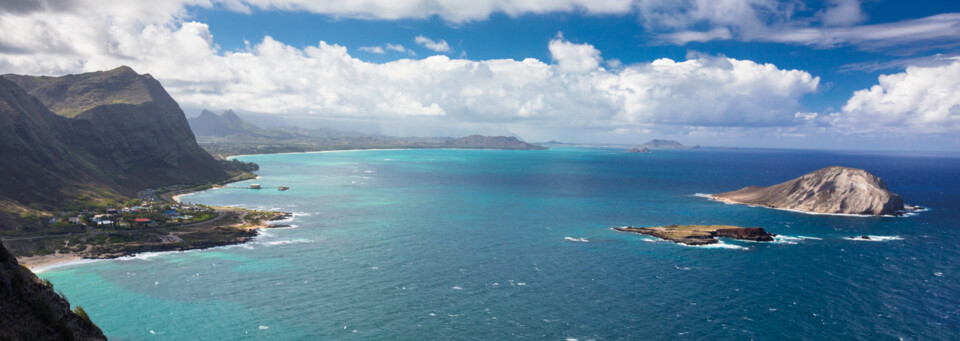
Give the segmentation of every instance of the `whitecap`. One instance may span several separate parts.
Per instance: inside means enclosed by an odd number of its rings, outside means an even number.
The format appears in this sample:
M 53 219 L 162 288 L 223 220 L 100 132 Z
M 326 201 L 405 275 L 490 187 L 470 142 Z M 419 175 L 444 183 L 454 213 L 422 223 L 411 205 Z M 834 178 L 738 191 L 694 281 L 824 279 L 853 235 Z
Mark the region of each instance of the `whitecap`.
M 79 259 L 77 260 L 69 261 L 31 268 L 30 269 L 34 274 L 38 274 L 46 271 L 58 268 L 76 265 L 90 264 L 96 262 L 107 261 L 107 259 Z
M 269 329 L 269 326 L 261 325 L 257 328 L 261 330 L 265 330 Z
M 796 236 L 778 235 L 774 237 L 774 243 L 783 244 L 796 244 L 801 241 L 806 240 L 821 240 L 823 239 L 818 237 L 800 236 Z
M 451 288 L 454 290 L 463 290 L 463 288 L 458 286 L 455 286 Z
M 115 259 L 119 261 L 140 260 L 147 260 L 165 254 L 173 252 L 178 252 L 176 251 L 164 251 L 162 252 L 145 252 L 132 255 L 128 256 L 119 257 Z
M 865 235 L 870 239 L 864 239 L 860 236 L 845 238 L 845 239 L 853 241 L 859 241 L 878 242 L 882 242 L 894 240 L 904 240 L 901 236 L 887 236 Z
M 676 244 L 687 247 L 702 248 L 715 248 L 730 249 L 745 250 L 749 248 L 738 245 L 723 243 L 725 242 L 721 241 L 713 244 L 701 245 L 689 245 L 681 243 L 676 243 Z
M 564 238 L 564 240 L 572 242 L 589 242 L 589 240 L 585 238 L 576 238 L 567 236 L 567 237 Z
M 528 285 L 524 282 L 519 282 L 515 285 L 520 286 L 525 286 Z
M 943 277 L 943 272 L 934 272 L 934 274 L 933 272 L 934 276 L 939 277 Z
M 313 241 L 308 239 L 304 239 L 300 238 L 301 239 L 285 240 L 263 242 L 262 244 L 270 246 L 282 245 L 293 244 L 308 243 L 312 243 Z

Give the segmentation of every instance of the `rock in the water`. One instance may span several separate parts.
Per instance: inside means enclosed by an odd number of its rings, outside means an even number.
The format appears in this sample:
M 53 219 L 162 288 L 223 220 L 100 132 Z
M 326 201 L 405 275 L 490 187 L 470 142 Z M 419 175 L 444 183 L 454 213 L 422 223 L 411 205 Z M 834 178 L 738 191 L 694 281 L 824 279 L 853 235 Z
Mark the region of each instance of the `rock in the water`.
M 648 148 L 644 147 L 639 147 L 641 148 L 635 147 L 629 150 L 628 149 L 628 153 L 649 153 L 650 151 Z
M 614 227 L 615 230 L 623 232 L 630 232 L 648 235 L 682 244 L 691 245 L 706 245 L 718 243 L 717 237 L 730 238 L 742 240 L 761 241 L 773 241 L 773 234 L 769 234 L 762 228 L 757 227 L 745 228 L 735 226 L 719 225 L 670 225 L 668 226 L 646 227 Z
M 725 237 L 743 240 L 760 241 L 773 241 L 773 235 L 766 232 L 763 228 L 755 227 L 750 227 L 746 228 L 729 228 L 717 229 L 714 234 L 719 237 Z
M 900 196 L 890 191 L 882 179 L 862 169 L 834 166 L 818 170 L 789 181 L 768 187 L 751 186 L 735 191 L 711 195 L 712 198 L 729 203 L 755 205 L 819 213 L 874 215 L 895 215 L 904 211 L 904 201 Z

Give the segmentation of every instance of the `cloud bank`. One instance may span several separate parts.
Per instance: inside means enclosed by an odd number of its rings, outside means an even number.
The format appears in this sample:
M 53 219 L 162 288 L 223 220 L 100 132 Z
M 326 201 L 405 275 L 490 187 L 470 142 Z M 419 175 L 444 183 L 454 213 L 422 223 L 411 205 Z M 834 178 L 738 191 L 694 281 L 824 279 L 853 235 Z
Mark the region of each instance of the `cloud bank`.
M 948 134 L 960 132 L 957 122 L 958 61 L 908 69 L 903 73 L 881 76 L 876 86 L 854 93 L 838 113 L 810 113 L 799 103 L 804 96 L 821 91 L 820 79 L 803 70 L 787 70 L 774 65 L 717 56 L 694 55 L 686 60 L 659 59 L 648 63 L 617 65 L 616 61 L 604 61 L 602 52 L 590 44 L 567 41 L 561 34 L 545 44 L 551 60 L 524 59 L 466 60 L 440 55 L 378 64 L 362 61 L 342 46 L 325 42 L 299 49 L 268 37 L 241 50 L 223 51 L 216 45 L 207 24 L 187 20 L 186 6 L 225 6 L 233 10 L 300 10 L 376 18 L 415 17 L 413 7 L 454 20 L 478 19 L 495 12 L 517 14 L 550 11 L 582 11 L 590 13 L 639 13 L 645 25 L 687 36 L 680 40 L 743 39 L 775 39 L 805 44 L 841 44 L 848 42 L 911 41 L 956 35 L 960 15 L 946 14 L 900 23 L 858 26 L 865 18 L 857 1 L 835 1 L 812 17 L 819 27 L 806 30 L 778 31 L 778 27 L 797 25 L 791 4 L 765 0 L 672 2 L 647 0 L 579 3 L 575 1 L 480 2 L 452 5 L 445 2 L 396 2 L 393 8 L 372 0 L 363 2 L 221 1 L 208 0 L 127 2 L 112 4 L 91 0 L 87 2 L 33 1 L 0 8 L 0 68 L 0 72 L 55 75 L 111 69 L 123 64 L 154 75 L 184 107 L 231 108 L 259 113 L 304 114 L 330 118 L 429 121 L 437 125 L 506 126 L 533 131 L 567 132 L 583 128 L 622 134 L 651 131 L 651 127 L 691 135 L 744 134 L 745 129 L 760 129 L 791 137 L 818 132 L 889 132 L 903 134 Z M 420 36 L 411 39 L 434 52 L 450 52 L 448 42 Z M 368 46 L 363 53 L 414 53 L 403 45 Z

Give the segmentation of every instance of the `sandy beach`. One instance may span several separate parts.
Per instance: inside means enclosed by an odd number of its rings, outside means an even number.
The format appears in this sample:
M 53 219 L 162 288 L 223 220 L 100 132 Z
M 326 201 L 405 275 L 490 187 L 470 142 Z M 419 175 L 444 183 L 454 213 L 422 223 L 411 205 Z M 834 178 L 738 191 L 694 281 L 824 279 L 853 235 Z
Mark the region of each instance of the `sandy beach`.
M 41 272 L 44 270 L 56 267 L 65 263 L 78 261 L 82 259 L 81 257 L 73 253 L 61 254 L 60 252 L 48 255 L 25 257 L 18 258 L 17 260 L 21 265 L 25 266 L 35 273 Z

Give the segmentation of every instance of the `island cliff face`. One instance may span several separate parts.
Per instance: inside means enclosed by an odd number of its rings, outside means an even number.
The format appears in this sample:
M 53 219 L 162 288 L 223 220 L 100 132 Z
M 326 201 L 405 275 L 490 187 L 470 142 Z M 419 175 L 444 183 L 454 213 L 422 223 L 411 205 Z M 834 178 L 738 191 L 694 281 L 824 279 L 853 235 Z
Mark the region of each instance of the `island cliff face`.
M 0 244 L 0 340 L 107 340 L 101 330 L 91 321 L 82 308 L 72 311 L 67 300 L 55 293 L 51 285 L 38 279 L 33 273 L 18 264 L 17 260 Z
M 862 169 L 834 166 L 818 170 L 789 181 L 768 187 L 751 186 L 735 191 L 711 195 L 712 198 L 729 203 L 756 205 L 818 213 L 873 215 L 892 215 L 903 211 L 905 206 L 902 198 L 889 190 L 883 180 Z

